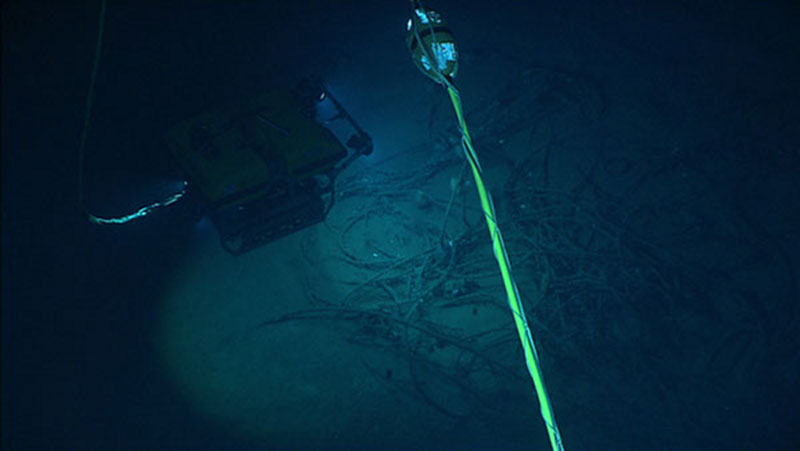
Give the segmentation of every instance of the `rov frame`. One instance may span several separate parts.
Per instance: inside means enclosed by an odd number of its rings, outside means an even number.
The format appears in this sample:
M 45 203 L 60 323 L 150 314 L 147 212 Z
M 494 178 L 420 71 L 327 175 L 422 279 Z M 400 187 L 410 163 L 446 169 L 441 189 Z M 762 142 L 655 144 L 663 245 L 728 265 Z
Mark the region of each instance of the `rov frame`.
M 309 78 L 300 82 L 292 89 L 275 89 L 231 106 L 214 109 L 190 118 L 172 127 L 166 134 L 167 146 L 177 161 L 191 187 L 219 233 L 222 247 L 233 255 L 239 255 L 324 220 L 335 200 L 335 177 L 357 158 L 373 151 L 372 139 L 356 122 L 319 79 Z M 331 103 L 335 112 L 333 116 L 320 121 L 317 106 L 323 101 Z M 343 139 L 341 127 L 337 125 L 338 136 L 330 127 L 335 122 L 345 123 L 349 138 Z

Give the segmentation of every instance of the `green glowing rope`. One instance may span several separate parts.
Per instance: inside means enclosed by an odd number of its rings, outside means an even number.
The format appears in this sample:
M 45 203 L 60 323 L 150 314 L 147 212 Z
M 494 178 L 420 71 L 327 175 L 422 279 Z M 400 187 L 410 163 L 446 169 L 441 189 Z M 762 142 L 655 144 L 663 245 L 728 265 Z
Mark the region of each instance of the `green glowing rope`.
M 545 386 L 538 355 L 533 338 L 531 333 L 513 274 L 502 234 L 496 220 L 496 215 L 493 202 L 490 194 L 485 187 L 481 174 L 482 173 L 463 115 L 460 97 L 458 92 L 452 84 L 448 82 L 448 91 L 457 116 L 462 136 L 462 143 L 467 159 L 470 164 L 484 215 L 493 244 L 493 250 L 502 278 L 509 306 L 511 310 L 522 347 L 528 371 L 535 387 L 540 406 L 541 415 L 546 425 L 553 451 L 562 451 L 564 448 L 551 403 Z
M 546 426 L 551 446 L 554 451 L 563 451 L 564 447 L 547 390 L 545 386 L 538 355 L 513 274 L 502 235 L 496 220 L 496 213 L 491 196 L 485 187 L 482 177 L 482 170 L 464 118 L 460 95 L 449 77 L 440 72 L 437 64 L 431 64 L 439 82 L 446 86 L 457 117 L 459 127 L 462 137 L 462 147 L 471 168 L 480 199 L 481 205 L 493 244 L 493 251 L 500 271 L 508 302 L 523 350 L 527 368 L 534 385 L 540 406 L 540 412 Z M 423 43 L 418 30 L 414 27 L 415 38 L 429 62 L 436 61 Z M 435 46 L 435 33 L 429 20 L 430 33 Z M 411 0 L 412 8 L 421 8 L 419 1 Z

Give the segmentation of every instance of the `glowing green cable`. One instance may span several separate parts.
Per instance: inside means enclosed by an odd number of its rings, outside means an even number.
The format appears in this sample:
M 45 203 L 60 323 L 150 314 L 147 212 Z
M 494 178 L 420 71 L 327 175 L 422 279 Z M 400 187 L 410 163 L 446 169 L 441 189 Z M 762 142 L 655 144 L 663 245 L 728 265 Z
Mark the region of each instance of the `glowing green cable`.
M 546 425 L 551 445 L 554 451 L 560 451 L 564 449 L 560 433 L 557 426 L 553 410 L 544 382 L 538 355 L 512 271 L 502 235 L 496 220 L 496 215 L 491 195 L 486 189 L 481 175 L 482 171 L 469 134 L 464 118 L 459 93 L 451 83 L 447 81 L 447 89 L 457 116 L 462 137 L 462 143 L 467 159 L 470 164 L 479 195 L 482 208 L 493 244 L 493 250 L 502 278 L 509 306 L 512 312 L 519 338 L 523 348 L 527 368 L 535 387 L 540 406 L 541 415 Z
M 493 244 L 493 252 L 499 267 L 508 302 L 524 353 L 527 368 L 534 385 L 540 406 L 540 413 L 546 425 L 551 446 L 554 451 L 563 451 L 564 447 L 547 390 L 545 386 L 538 355 L 513 274 L 503 238 L 496 220 L 496 213 L 490 193 L 486 190 L 482 177 L 482 170 L 465 121 L 459 92 L 448 77 L 442 74 L 435 60 L 424 44 L 418 31 L 414 26 L 415 37 L 423 53 L 428 60 L 439 83 L 446 86 L 457 117 L 459 127 L 462 137 L 462 148 L 470 165 L 480 198 L 482 208 Z M 432 24 L 429 20 L 428 25 L 433 45 L 437 44 Z M 421 8 L 420 1 L 411 0 L 412 9 Z

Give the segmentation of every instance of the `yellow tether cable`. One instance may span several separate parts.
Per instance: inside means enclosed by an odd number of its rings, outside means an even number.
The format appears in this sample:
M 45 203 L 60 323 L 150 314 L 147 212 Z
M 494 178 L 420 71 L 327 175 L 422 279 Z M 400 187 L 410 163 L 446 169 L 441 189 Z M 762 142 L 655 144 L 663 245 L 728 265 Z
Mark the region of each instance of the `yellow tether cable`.
M 416 26 L 412 26 L 417 44 L 421 49 L 439 83 L 446 86 L 457 117 L 459 129 L 462 136 L 462 147 L 471 168 L 480 199 L 481 205 L 493 245 L 493 252 L 500 271 L 508 302 L 523 350 L 527 368 L 534 385 L 540 406 L 540 414 L 546 425 L 551 446 L 554 451 L 564 451 L 564 446 L 545 384 L 537 351 L 513 274 L 502 234 L 496 220 L 496 214 L 491 195 L 485 187 L 482 177 L 482 170 L 464 118 L 460 95 L 449 77 L 441 72 L 437 58 L 432 56 L 422 39 Z M 432 22 L 428 19 L 427 23 L 432 40 L 432 48 L 436 47 L 435 33 Z M 412 8 L 417 15 L 420 1 L 411 0 Z M 429 14 L 423 10 L 422 14 Z
M 156 209 L 174 204 L 185 195 L 186 182 L 183 182 L 183 188 L 178 192 L 162 200 L 153 202 L 148 205 L 141 207 L 133 213 L 117 217 L 100 217 L 93 214 L 87 209 L 84 193 L 84 175 L 85 151 L 91 115 L 94 93 L 101 54 L 106 12 L 106 0 L 101 0 L 96 42 L 89 87 L 86 100 L 83 123 L 78 152 L 77 193 L 77 201 L 79 210 L 86 215 L 91 223 L 100 225 L 121 224 L 146 216 Z

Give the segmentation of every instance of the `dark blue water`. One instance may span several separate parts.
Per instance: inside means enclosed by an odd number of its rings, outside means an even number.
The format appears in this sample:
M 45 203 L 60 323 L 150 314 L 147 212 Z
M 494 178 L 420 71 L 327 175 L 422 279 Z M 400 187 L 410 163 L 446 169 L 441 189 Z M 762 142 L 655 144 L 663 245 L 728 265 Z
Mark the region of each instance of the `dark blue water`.
M 271 449 L 268 442 L 241 438 L 197 414 L 166 379 L 154 356 L 153 334 L 155 310 L 172 270 L 188 256 L 196 211 L 183 205 L 118 229 L 91 226 L 78 206 L 78 149 L 97 33 L 99 0 L 77 4 L 33 0 L 3 2 L 2 83 L 2 447 L 8 450 L 53 449 Z M 534 40 L 536 26 L 555 42 L 566 42 L 571 54 L 516 55 L 520 58 L 592 73 L 610 97 L 629 81 L 658 87 L 644 112 L 694 135 L 689 152 L 717 153 L 727 172 L 709 175 L 740 209 L 730 221 L 742 226 L 750 239 L 735 245 L 747 266 L 712 282 L 751 277 L 756 287 L 736 291 L 749 308 L 741 324 L 757 323 L 763 348 L 742 386 L 726 379 L 723 394 L 709 392 L 681 376 L 668 391 L 677 399 L 709 396 L 708 404 L 734 400 L 699 430 L 681 429 L 661 449 L 800 449 L 800 395 L 792 381 L 800 381 L 799 342 L 800 219 L 797 182 L 800 176 L 800 8 L 796 2 L 569 2 L 556 6 L 533 3 L 527 8 L 510 1 L 486 2 L 430 1 L 430 6 L 449 16 L 472 59 L 462 63 L 465 78 L 493 41 Z M 307 2 L 277 6 L 269 2 L 109 2 L 84 166 L 87 208 L 111 216 L 163 195 L 178 178 L 161 138 L 165 129 L 188 114 L 311 71 L 344 79 L 360 77 L 366 69 L 348 64 L 347 53 L 362 53 L 369 47 L 405 58 L 403 41 L 408 2 L 387 0 L 376 6 L 369 1 Z M 672 402 L 644 392 L 636 406 L 622 404 L 610 391 L 603 403 L 586 408 L 609 420 L 599 425 L 564 418 L 561 425 L 570 450 L 570 434 L 605 438 L 599 443 L 619 443 L 613 449 L 637 449 L 655 434 L 669 434 L 669 424 L 684 424 Z M 690 374 L 693 357 L 661 355 L 661 335 L 671 335 L 653 326 L 645 353 L 656 362 L 674 361 L 676 375 Z M 454 448 L 521 449 L 519 440 L 486 438 L 479 442 L 448 441 Z M 408 67 L 369 68 L 390 77 L 405 72 L 427 84 L 408 61 Z M 709 367 L 736 369 L 736 354 L 712 356 Z M 362 103 L 392 89 L 376 83 L 361 88 Z M 397 26 L 397 42 L 370 38 L 371 34 Z M 568 384 L 552 382 L 555 391 L 580 398 Z M 724 233 L 725 218 L 712 213 L 716 225 L 707 233 Z M 364 443 L 333 443 L 331 449 L 359 449 Z M 600 449 L 588 441 L 575 439 L 576 449 Z M 668 313 L 649 307 L 655 325 Z M 609 171 L 624 175 L 629 169 L 624 160 Z M 438 442 L 419 443 L 417 449 L 448 447 Z M 728 349 L 750 349 L 733 338 Z M 548 449 L 546 442 L 536 442 L 527 449 Z M 713 296 L 714 291 L 692 287 L 693 292 Z M 624 125 L 614 142 L 625 142 Z M 625 68 L 616 85 L 611 74 Z M 686 412 L 694 418 L 703 418 L 703 412 Z M 694 436 L 717 437 L 697 442 Z M 515 79 L 496 82 L 513 86 Z

